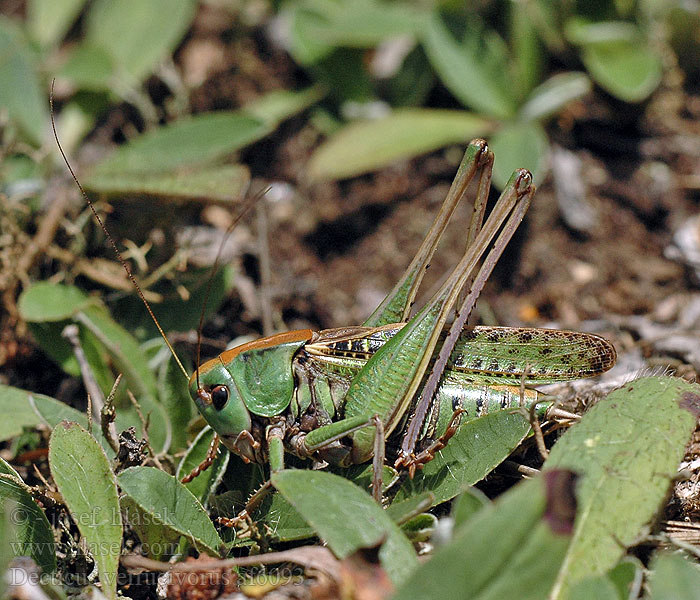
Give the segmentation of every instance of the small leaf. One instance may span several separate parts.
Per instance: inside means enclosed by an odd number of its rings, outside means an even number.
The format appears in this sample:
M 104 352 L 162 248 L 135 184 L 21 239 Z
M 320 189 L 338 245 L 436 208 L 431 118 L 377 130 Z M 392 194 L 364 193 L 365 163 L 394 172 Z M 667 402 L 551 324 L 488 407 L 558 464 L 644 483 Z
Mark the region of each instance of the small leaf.
M 207 514 L 201 504 L 184 485 L 174 477 L 154 467 L 131 467 L 118 475 L 118 482 L 124 493 L 128 494 L 136 505 L 159 523 L 186 537 L 196 547 L 204 548 L 208 553 L 218 556 L 222 542 Z
M 652 563 L 649 587 L 650 591 L 649 600 L 693 600 L 697 598 L 700 587 L 700 569 L 697 564 L 688 560 L 678 553 L 662 552 L 656 555 Z
M 78 16 L 87 0 L 30 0 L 27 4 L 27 25 L 34 38 L 43 46 L 51 46 L 59 43 L 65 35 Z
M 342 129 L 318 148 L 311 157 L 308 167 L 311 179 L 340 179 L 350 177 L 381 168 L 400 159 L 411 158 L 454 143 L 465 144 L 474 137 L 487 134 L 492 128 L 491 122 L 481 117 L 464 111 L 421 109 L 402 109 L 395 111 L 385 118 L 376 120 L 355 122 Z
M 267 123 L 272 129 L 285 120 L 301 112 L 321 100 L 326 92 L 319 86 L 313 86 L 301 91 L 275 90 L 266 94 L 245 107 L 245 112 L 253 117 Z
M 373 0 L 354 0 L 350 2 L 328 3 L 306 3 L 302 9 L 305 20 L 303 36 L 330 46 L 341 47 L 373 48 L 389 38 L 405 35 L 416 35 L 420 29 L 423 20 L 426 16 L 424 12 L 409 4 L 403 5 Z
M 590 92 L 592 87 L 591 82 L 586 74 L 574 72 L 556 74 L 535 88 L 529 96 L 526 102 L 521 108 L 519 113 L 521 118 L 526 121 L 545 119 L 559 112 L 570 102 L 584 96 Z
M 112 600 L 116 598 L 117 573 L 121 548 L 122 522 L 115 479 L 103 450 L 92 436 L 77 424 L 64 421 L 52 432 L 49 447 L 49 465 L 55 482 L 71 515 L 86 543 L 87 548 L 95 561 L 104 594 Z
M 454 527 L 456 529 L 465 524 L 475 514 L 485 506 L 491 503 L 487 496 L 477 488 L 471 487 L 456 498 L 452 506 L 451 516 L 454 520 Z
M 101 91 L 110 89 L 110 83 L 114 70 L 114 64 L 111 56 L 103 47 L 95 45 L 89 41 L 83 41 L 73 48 L 67 60 L 61 67 L 58 74 L 61 78 L 69 79 L 74 85 L 79 86 L 83 89 Z
M 436 552 L 430 561 L 421 565 L 396 592 L 393 600 L 416 600 L 435 597 L 435 589 L 443 598 L 469 598 L 475 600 L 511 598 L 539 600 L 547 597 L 568 546 L 575 507 L 573 500 L 573 478 L 570 472 L 559 471 L 551 478 L 540 477 L 518 485 L 503 495 L 493 504 L 487 505 L 471 518 L 457 533 L 453 541 Z
M 428 492 L 422 493 L 400 502 L 394 502 L 386 508 L 386 512 L 394 522 L 400 525 L 429 509 L 434 504 L 434 497 L 432 493 Z
M 496 65 L 489 64 L 492 60 L 485 60 L 484 54 L 488 52 L 488 46 L 475 39 L 468 45 L 458 43 L 442 22 L 438 15 L 434 14 L 423 27 L 422 40 L 427 56 L 444 85 L 466 106 L 481 114 L 500 119 L 511 118 L 515 112 L 515 102 L 507 87 L 501 79 L 502 75 Z M 499 67 L 505 72 L 508 66 L 505 60 Z
M 207 508 L 209 495 L 213 492 L 221 481 L 229 461 L 230 453 L 220 446 L 217 455 L 212 465 L 189 483 L 184 484 L 187 489 Z M 207 425 L 197 436 L 178 465 L 175 477 L 180 480 L 189 473 L 203 461 L 207 454 L 214 436 L 213 430 Z
M 181 119 L 169 125 L 163 126 L 142 135 L 121 146 L 108 158 L 96 166 L 92 174 L 86 178 L 84 182 L 86 189 L 91 189 L 92 178 L 119 173 L 150 173 L 207 164 L 227 156 L 268 134 L 270 129 L 267 124 L 244 113 L 232 111 L 200 114 L 196 116 Z
M 489 144 L 491 149 L 497 158 L 494 164 L 493 175 L 494 184 L 501 189 L 505 187 L 513 171 L 518 168 L 527 168 L 532 172 L 535 183 L 539 183 L 546 174 L 549 155 L 549 142 L 545 131 L 538 122 L 514 122 L 505 125 L 490 137 Z
M 577 583 L 573 588 L 567 598 L 567 600 L 588 600 L 594 598 L 597 600 L 621 600 L 622 596 L 618 595 L 618 591 L 611 581 L 605 576 L 587 578 Z
M 182 549 L 180 542 L 182 534 L 165 525 L 148 512 L 143 510 L 130 496 L 125 495 L 120 498 L 120 505 L 126 519 L 135 532 L 141 542 L 140 549 L 150 558 L 157 560 L 162 560 L 180 553 Z
M 182 201 L 207 200 L 225 203 L 241 201 L 249 185 L 250 175 L 248 168 L 242 165 L 225 165 L 216 167 L 184 170 L 165 173 L 122 173 L 108 172 L 102 175 L 96 174 L 89 179 L 89 189 L 111 196 L 146 195 Z
M 647 42 L 641 41 L 623 41 L 606 44 L 596 44 L 583 47 L 582 58 L 585 66 L 595 81 L 610 93 L 620 99 L 627 102 L 640 102 L 646 99 L 659 85 L 662 75 L 662 64 L 660 56 L 654 52 Z
M 108 51 L 119 68 L 116 74 L 129 76 L 129 85 L 140 82 L 153 72 L 157 65 L 171 54 L 180 42 L 194 17 L 196 4 L 193 0 L 150 0 L 146 2 L 139 0 L 96 0 L 88 13 L 86 20 L 86 38 L 96 45 L 101 45 Z
M 44 128 L 48 121 L 48 114 L 46 96 L 39 79 L 36 58 L 22 32 L 12 21 L 0 16 L 0 96 L 0 105 L 19 126 L 33 144 L 40 145 L 44 135 Z
M 402 581 L 418 565 L 414 550 L 404 535 L 383 510 L 368 494 L 350 482 L 336 475 L 319 471 L 297 470 L 286 470 L 272 474 L 271 480 L 274 486 L 295 508 L 326 542 L 339 558 L 344 558 L 361 548 L 372 547 L 383 541 L 379 556 L 382 565 L 395 583 Z
M 0 424 L 0 441 L 4 441 L 20 435 L 24 428 L 32 428 L 42 423 L 52 428 L 65 419 L 78 422 L 83 426 L 87 426 L 87 420 L 84 414 L 51 397 L 0 384 L 0 414 L 12 415 L 12 419 L 1 419 Z
M 7 538 L 11 542 L 9 548 L 14 556 L 30 556 L 42 570 L 44 574 L 52 573 L 56 568 L 55 546 L 52 529 L 43 511 L 27 490 L 19 484 L 8 478 L 1 478 L 0 483 L 0 512 L 6 517 L 8 529 L 7 535 L 3 537 L 3 543 Z M 0 473 L 14 477 L 21 482 L 19 474 L 5 461 L 0 457 Z
M 413 480 L 407 480 L 397 492 L 394 503 L 428 491 L 434 495 L 433 506 L 447 501 L 482 479 L 504 460 L 521 442 L 530 430 L 529 422 L 517 411 L 503 410 L 485 415 L 462 424 L 447 446 L 421 470 L 417 472 Z
M 625 551 L 625 546 L 634 543 L 643 527 L 652 520 L 664 501 L 700 412 L 700 386 L 670 377 L 649 377 L 633 381 L 614 391 L 585 414 L 582 420 L 563 435 L 551 451 L 545 469 L 570 468 L 582 475 L 577 489 L 580 509 L 573 539 L 551 598 L 565 598 L 570 587 L 586 577 L 603 574 L 615 565 Z
M 22 318 L 30 322 L 49 322 L 66 320 L 70 318 L 77 312 L 89 304 L 91 300 L 86 294 L 76 287 L 69 285 L 52 283 L 44 281 L 34 284 L 23 291 L 18 300 L 18 309 Z

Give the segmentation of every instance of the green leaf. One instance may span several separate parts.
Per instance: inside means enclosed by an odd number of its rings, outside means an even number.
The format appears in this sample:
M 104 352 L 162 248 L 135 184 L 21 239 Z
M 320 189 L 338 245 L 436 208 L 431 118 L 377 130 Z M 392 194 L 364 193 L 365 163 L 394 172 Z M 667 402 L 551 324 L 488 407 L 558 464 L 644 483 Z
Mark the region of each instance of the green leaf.
M 271 480 L 274 486 L 295 508 L 326 542 L 338 557 L 344 558 L 361 548 L 372 547 L 383 541 L 379 554 L 381 564 L 395 583 L 402 581 L 418 564 L 413 548 L 401 531 L 377 503 L 365 492 L 350 482 L 339 476 L 319 471 L 299 470 L 286 470 L 272 474 Z
M 539 183 L 544 177 L 547 171 L 549 154 L 549 143 L 546 133 L 541 125 L 537 122 L 514 122 L 503 125 L 489 140 L 489 145 L 497 159 L 494 164 L 493 175 L 494 184 L 500 189 L 504 188 L 514 170 L 518 168 L 527 168 L 532 172 L 535 183 Z
M 110 90 L 110 83 L 114 69 L 114 63 L 112 57 L 103 47 L 95 45 L 89 41 L 82 41 L 72 51 L 67 59 L 58 72 L 59 77 L 68 79 L 75 85 L 84 89 L 97 91 Z
M 36 58 L 23 34 L 12 21 L 0 16 L 0 77 L 0 105 L 18 125 L 31 142 L 37 146 L 41 144 L 44 134 L 44 128 L 48 122 L 48 105 L 45 93 L 39 79 Z
M 139 0 L 95 0 L 86 18 L 86 38 L 95 45 L 100 45 L 107 50 L 119 68 L 116 74 L 128 77 L 128 84 L 132 85 L 140 82 L 152 72 L 161 61 L 170 56 L 182 39 L 194 17 L 196 5 L 195 0 L 150 0 L 146 2 Z
M 517 99 L 521 100 L 526 97 L 541 79 L 542 66 L 544 55 L 537 33 L 536 26 L 530 13 L 530 7 L 520 3 L 516 2 L 508 4 L 509 16 L 509 38 L 512 49 L 511 54 L 514 58 L 512 69 L 514 83 L 517 90 Z
M 697 598 L 700 587 L 700 569 L 697 564 L 688 560 L 678 553 L 660 552 L 655 557 L 652 563 L 649 587 L 650 591 L 649 600 L 692 600 Z
M 241 112 L 215 112 L 182 119 L 144 134 L 117 149 L 112 155 L 96 166 L 92 174 L 85 179 L 84 184 L 87 189 L 91 189 L 93 177 L 122 173 L 150 173 L 207 164 L 227 156 L 268 134 L 270 129 L 266 123 Z
M 121 508 L 127 521 L 141 542 L 140 549 L 150 558 L 157 560 L 162 560 L 180 553 L 182 549 L 181 540 L 183 539 L 181 533 L 165 525 L 148 512 L 143 510 L 129 495 L 123 495 L 120 499 Z
M 552 598 L 565 598 L 568 590 L 577 582 L 587 577 L 602 574 L 614 566 L 625 552 L 625 546 L 634 543 L 643 527 L 650 522 L 664 502 L 700 410 L 700 386 L 670 377 L 649 377 L 633 381 L 614 391 L 585 414 L 582 420 L 563 435 L 552 450 L 545 466 L 545 470 L 569 468 L 582 475 L 578 487 L 579 513 L 572 542 L 561 570 Z
M 8 530 L 3 538 L 3 542 L 7 539 L 11 542 L 9 548 L 14 556 L 28 556 L 32 558 L 45 574 L 53 573 L 56 568 L 55 546 L 52 529 L 43 511 L 27 490 L 20 483 L 21 479 L 18 473 L 4 460 L 0 457 L 0 473 L 17 478 L 18 482 L 5 478 L 0 479 L 0 512 L 6 517 Z
M 622 596 L 618 595 L 618 591 L 611 581 L 605 576 L 598 576 L 584 579 L 575 585 L 567 597 L 567 600 L 588 600 L 594 598 L 597 600 L 620 600 L 629 596 Z
M 85 541 L 97 567 L 103 593 L 112 600 L 116 598 L 117 573 L 121 548 L 122 522 L 115 479 L 108 460 L 95 438 L 77 424 L 64 421 L 54 429 L 49 442 L 49 463 L 53 478 L 73 519 Z
M 475 514 L 485 506 L 491 503 L 487 496 L 477 488 L 472 487 L 468 489 L 456 498 L 452 506 L 451 515 L 454 521 L 454 526 L 456 530 L 465 523 Z
M 89 180 L 89 189 L 111 196 L 145 195 L 166 198 L 177 201 L 188 202 L 195 200 L 206 200 L 224 203 L 233 203 L 242 199 L 248 188 L 250 177 L 249 169 L 243 165 L 225 165 L 214 167 L 206 167 L 163 173 L 128 173 L 110 172 L 93 175 Z
M 426 13 L 409 4 L 399 4 L 374 0 L 354 0 L 350 2 L 329 2 L 323 1 L 308 1 L 302 4 L 298 12 L 303 20 L 299 34 L 306 38 L 327 46 L 342 47 L 372 48 L 389 38 L 405 35 L 417 35 Z
M 51 322 L 69 319 L 77 312 L 90 304 L 91 300 L 82 290 L 70 285 L 52 283 L 45 281 L 36 283 L 23 291 L 18 300 L 18 309 L 21 316 L 25 321 L 34 322 Z
M 426 492 L 400 502 L 394 502 L 386 508 L 386 512 L 393 521 L 399 525 L 404 523 L 428 509 L 433 505 L 434 501 L 433 493 Z
M 436 552 L 430 561 L 421 565 L 401 586 L 393 597 L 394 600 L 416 600 L 435 597 L 435 590 L 444 598 L 466 598 L 477 600 L 512 598 L 537 600 L 547 597 L 566 552 L 575 508 L 573 504 L 573 478 L 570 473 L 559 471 L 552 478 L 542 477 L 520 484 L 475 514 L 457 533 L 453 541 Z
M 323 98 L 325 92 L 321 86 L 313 86 L 301 91 L 279 90 L 272 91 L 257 99 L 243 109 L 249 115 L 266 123 L 272 128 L 276 127 L 283 121 L 313 105 Z
M 462 424 L 447 446 L 421 470 L 417 472 L 413 480 L 406 480 L 397 493 L 394 502 L 398 502 L 429 490 L 434 496 L 433 506 L 439 504 L 454 497 L 475 483 L 481 480 L 506 458 L 521 442 L 530 430 L 530 424 L 518 411 L 502 410 L 482 416 Z
M 584 96 L 590 92 L 592 87 L 591 81 L 585 73 L 567 72 L 554 75 L 534 89 L 519 112 L 520 117 L 526 121 L 545 119 L 559 112 L 570 102 Z
M 478 116 L 464 111 L 421 109 L 400 109 L 382 119 L 352 123 L 344 128 L 320 146 L 311 157 L 308 167 L 310 177 L 314 179 L 338 179 L 350 177 L 381 168 L 393 162 L 429 152 L 444 146 L 457 143 L 465 144 L 474 137 L 487 134 L 493 127 L 489 121 Z
M 147 395 L 153 398 L 157 397 L 157 383 L 154 375 L 148 366 L 148 362 L 137 341 L 131 334 L 117 323 L 103 306 L 93 305 L 77 312 L 74 318 L 79 323 L 92 332 L 108 351 L 113 358 L 118 370 L 123 373 L 136 396 Z
M 582 54 L 582 59 L 588 71 L 597 83 L 613 95 L 626 102 L 640 102 L 646 99 L 659 85 L 662 75 L 662 64 L 660 56 L 644 41 L 622 41 L 605 44 L 595 44 L 584 47 Z
M 617 589 L 618 597 L 622 600 L 626 600 L 630 597 L 633 586 L 640 589 L 643 578 L 644 567 L 638 558 L 631 556 L 626 556 L 611 570 L 607 573 L 607 577 Z
M 154 467 L 132 467 L 119 474 L 118 483 L 122 489 L 142 511 L 152 516 L 155 521 L 186 537 L 196 547 L 204 547 L 208 553 L 219 556 L 219 549 L 222 543 L 220 538 L 202 505 L 183 484 L 174 477 Z
M 209 495 L 214 491 L 220 482 L 228 465 L 230 453 L 220 446 L 213 464 L 206 470 L 190 482 L 183 485 L 207 508 Z M 207 425 L 197 436 L 178 465 L 175 476 L 179 480 L 188 474 L 204 460 L 207 455 L 210 446 L 215 434 L 213 430 Z
M 33 37 L 44 47 L 58 44 L 63 38 L 78 16 L 87 0 L 30 0 L 27 4 L 27 26 Z
M 430 20 L 423 26 L 422 42 L 430 61 L 441 80 L 454 96 L 466 106 L 484 115 L 505 120 L 515 114 L 515 101 L 509 89 L 502 78 L 508 66 L 506 61 L 497 67 L 488 56 L 488 45 L 480 42 L 476 39 L 469 44 L 459 44 L 445 26 L 438 15 L 434 14 Z
M 12 415 L 12 419 L 1 419 L 0 424 L 0 442 L 16 437 L 21 434 L 24 428 L 33 428 L 40 424 L 45 424 L 52 428 L 65 419 L 78 422 L 83 426 L 87 426 L 87 420 L 84 414 L 51 397 L 0 384 L 0 414 Z

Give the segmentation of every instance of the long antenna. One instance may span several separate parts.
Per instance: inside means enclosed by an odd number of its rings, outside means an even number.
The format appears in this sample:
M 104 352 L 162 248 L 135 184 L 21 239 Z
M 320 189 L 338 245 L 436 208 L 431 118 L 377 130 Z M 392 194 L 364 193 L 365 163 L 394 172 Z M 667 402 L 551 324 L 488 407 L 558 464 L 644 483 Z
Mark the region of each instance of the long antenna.
M 271 189 L 268 186 L 249 198 L 243 205 L 239 213 L 235 216 L 222 237 L 212 269 L 208 279 L 205 292 L 203 305 L 201 310 L 197 333 L 196 368 L 195 375 L 198 390 L 200 388 L 199 377 L 199 369 L 201 357 L 201 348 L 202 334 L 205 314 L 211 291 L 214 279 L 220 266 L 221 258 L 224 247 L 229 237 L 239 222 L 252 207 Z
M 50 93 L 50 115 L 53 134 L 61 155 L 71 175 L 88 205 L 95 218 L 104 232 L 112 248 L 116 254 L 128 277 L 136 289 L 138 294 L 175 360 L 178 366 L 188 381 L 189 375 L 178 357 L 173 347 L 155 316 L 138 283 L 112 237 L 78 179 L 73 170 L 62 147 L 57 133 L 54 116 L 54 88 L 55 80 L 53 78 Z

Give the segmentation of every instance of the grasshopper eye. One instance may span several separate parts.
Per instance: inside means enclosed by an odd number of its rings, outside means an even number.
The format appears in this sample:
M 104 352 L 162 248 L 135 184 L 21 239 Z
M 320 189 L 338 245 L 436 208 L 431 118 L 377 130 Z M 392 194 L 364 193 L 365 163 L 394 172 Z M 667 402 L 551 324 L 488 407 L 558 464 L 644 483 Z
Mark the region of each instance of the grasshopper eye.
M 218 411 L 222 410 L 226 404 L 229 398 L 229 391 L 227 387 L 223 385 L 217 385 L 210 392 L 213 405 Z

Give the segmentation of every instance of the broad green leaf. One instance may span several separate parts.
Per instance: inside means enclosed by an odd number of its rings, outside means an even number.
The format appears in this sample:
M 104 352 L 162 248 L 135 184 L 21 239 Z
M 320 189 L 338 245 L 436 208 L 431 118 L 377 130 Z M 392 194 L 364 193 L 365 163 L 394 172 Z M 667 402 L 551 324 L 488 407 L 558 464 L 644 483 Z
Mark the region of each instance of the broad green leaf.
M 631 556 L 625 556 L 613 569 L 608 572 L 606 576 L 613 584 L 617 588 L 618 597 L 622 600 L 626 600 L 630 598 L 633 587 L 640 589 L 643 579 L 644 567 L 638 558 Z
M 30 556 L 42 570 L 44 574 L 52 573 L 56 568 L 56 559 L 53 532 L 44 512 L 26 489 L 8 478 L 0 478 L 0 512 L 5 516 L 8 529 L 7 534 L 2 536 L 2 544 L 6 540 L 11 541 L 9 548 L 13 556 Z M 14 477 L 21 482 L 19 474 L 4 460 L 0 457 L 0 473 Z
M 265 136 L 271 130 L 267 124 L 242 112 L 217 112 L 204 114 L 182 119 L 144 134 L 117 149 L 111 156 L 96 166 L 92 174 L 85 178 L 84 183 L 86 189 L 91 189 L 92 178 L 117 173 L 151 173 L 207 164 L 230 155 L 247 145 Z
M 206 512 L 200 503 L 185 486 L 174 477 L 154 467 L 131 467 L 118 475 L 118 483 L 125 494 L 129 495 L 137 506 L 156 521 L 184 536 L 197 548 L 203 549 L 208 553 L 218 556 L 222 542 Z
M 164 366 L 162 365 L 158 372 L 158 384 L 160 392 L 160 400 L 171 424 L 173 438 L 170 448 L 170 453 L 175 453 L 187 446 L 188 440 L 187 427 L 195 411 L 195 406 L 189 394 L 183 375 L 171 357 Z
M 508 5 L 509 17 L 509 38 L 512 49 L 511 53 L 514 59 L 511 71 L 514 85 L 517 91 L 516 96 L 521 101 L 529 94 L 541 79 L 542 64 L 544 59 L 544 53 L 537 32 L 536 26 L 530 14 L 531 8 L 522 3 L 515 2 Z
M 398 502 L 427 491 L 434 495 L 433 505 L 437 505 L 454 497 L 482 479 L 504 460 L 521 442 L 530 430 L 529 422 L 517 411 L 503 410 L 488 414 L 462 424 L 457 432 L 444 449 L 421 470 L 417 472 L 413 480 L 407 479 L 397 493 L 394 501 Z
M 400 109 L 382 119 L 351 123 L 320 146 L 313 154 L 308 165 L 310 177 L 314 179 L 340 179 L 350 177 L 381 168 L 400 159 L 411 158 L 451 144 L 465 144 L 472 138 L 485 135 L 492 130 L 491 122 L 474 114 L 462 111 L 421 109 Z
M 296 92 L 288 90 L 278 90 L 270 92 L 257 99 L 245 107 L 245 112 L 257 119 L 266 123 L 271 127 L 275 127 L 283 121 L 313 105 L 323 98 L 325 91 L 319 86 L 313 86 L 304 90 Z
M 105 347 L 113 358 L 117 368 L 128 380 L 134 394 L 138 397 L 142 395 L 148 395 L 155 399 L 157 392 L 157 383 L 153 372 L 149 369 L 146 357 L 135 338 L 115 321 L 103 306 L 93 305 L 76 312 L 75 320 L 93 333 Z
M 61 67 L 56 75 L 70 80 L 73 84 L 87 90 L 110 90 L 111 86 L 110 82 L 114 71 L 114 61 L 106 49 L 89 41 L 84 40 L 73 49 L 67 60 Z
M 506 124 L 491 136 L 489 143 L 491 149 L 497 158 L 494 164 L 493 175 L 494 184 L 502 190 L 505 186 L 514 170 L 518 168 L 525 168 L 531 170 L 536 185 L 543 179 L 548 169 L 549 149 L 549 142 L 546 133 L 541 125 L 537 121 L 529 122 L 514 122 Z
M 526 121 L 545 119 L 557 113 L 573 100 L 579 99 L 590 92 L 592 87 L 591 82 L 586 74 L 571 71 L 554 75 L 533 90 L 519 112 L 520 117 Z
M 633 381 L 614 391 L 604 400 L 595 405 L 581 420 L 563 435 L 551 451 L 545 470 L 570 468 L 582 476 L 578 485 L 579 511 L 572 542 L 560 572 L 552 598 L 566 598 L 568 589 L 586 577 L 602 574 L 614 566 L 624 553 L 625 546 L 634 543 L 643 527 L 652 520 L 664 501 L 700 412 L 700 386 L 670 377 L 649 377 Z
M 89 179 L 89 189 L 112 196 L 146 195 L 166 198 L 179 201 L 206 200 L 228 203 L 240 201 L 248 188 L 250 177 L 249 169 L 242 165 L 223 165 L 217 167 L 182 170 L 165 173 L 128 173 L 108 172 L 102 175 L 96 174 Z
M 339 558 L 344 558 L 361 548 L 372 547 L 383 541 L 379 554 L 381 564 L 395 583 L 402 581 L 417 565 L 416 555 L 408 540 L 378 504 L 366 493 L 350 482 L 339 476 L 319 471 L 299 470 L 286 470 L 272 474 L 272 484 L 285 497 L 326 542 Z
M 502 82 L 503 73 L 498 70 L 505 71 L 508 66 L 506 61 L 498 67 L 485 58 L 486 46 L 478 40 L 468 45 L 458 43 L 442 22 L 438 15 L 434 14 L 422 28 L 422 42 L 430 61 L 441 80 L 454 96 L 466 106 L 484 115 L 505 120 L 515 114 L 515 101 L 509 89 Z
M 164 524 L 150 513 L 144 510 L 129 495 L 123 495 L 120 499 L 120 506 L 128 523 L 135 532 L 141 543 L 140 550 L 148 557 L 157 560 L 163 560 L 178 554 L 182 551 L 182 534 Z
M 313 2 L 308 6 L 300 5 L 282 13 L 283 17 L 289 20 L 290 46 L 289 51 L 295 61 L 302 65 L 312 65 L 327 57 L 334 49 L 334 44 L 322 42 L 315 34 L 316 30 L 326 28 L 329 20 L 323 15 L 313 9 Z
M 601 600 L 622 600 L 628 596 L 623 597 L 618 594 L 618 591 L 611 581 L 605 576 L 601 576 L 596 577 L 586 578 L 575 585 L 567 597 L 567 600 L 588 600 L 592 599 Z
M 622 42 L 631 42 L 640 37 L 640 31 L 634 23 L 623 21 L 605 21 L 593 22 L 583 18 L 575 17 L 568 20 L 564 26 L 564 32 L 569 43 L 581 46 Z
M 280 493 L 274 493 L 270 501 L 263 505 L 259 512 L 275 537 L 282 541 L 305 539 L 314 536 L 314 530 L 285 498 Z M 365 464 L 347 468 L 331 468 L 334 473 L 349 481 L 365 491 L 369 491 L 372 475 L 372 464 Z M 383 471 L 383 489 L 385 490 L 396 481 L 397 474 L 395 470 L 385 465 Z M 401 515 L 397 514 L 411 509 L 402 502 L 396 513 L 391 514 L 387 511 L 391 519 L 395 521 Z M 416 499 L 412 498 L 406 502 L 414 507 L 425 500 L 425 494 Z M 249 487 L 242 490 L 244 494 L 249 495 Z M 261 482 L 257 481 L 253 487 L 258 488 Z
M 77 424 L 64 421 L 55 428 L 50 438 L 49 451 L 49 464 L 54 481 L 96 564 L 103 592 L 110 599 L 116 599 L 117 573 L 121 548 L 122 524 L 116 482 L 108 460 L 95 438 Z
M 468 489 L 456 498 L 452 506 L 451 515 L 454 521 L 454 526 L 456 530 L 465 523 L 475 514 L 490 502 L 487 496 L 477 488 L 472 487 Z
M 400 502 L 394 502 L 385 509 L 387 513 L 394 522 L 400 525 L 430 508 L 434 502 L 433 494 L 429 492 L 422 493 Z
M 87 420 L 84 414 L 51 397 L 0 384 L 0 414 L 12 415 L 12 419 L 4 419 L 0 421 L 0 442 L 16 437 L 21 434 L 24 428 L 33 428 L 40 424 L 45 424 L 52 428 L 65 419 L 78 422 L 83 426 L 87 426 Z
M 302 4 L 300 10 L 305 20 L 302 25 L 304 37 L 324 45 L 366 48 L 371 48 L 390 38 L 402 35 L 414 35 L 418 33 L 426 14 L 410 4 L 398 4 L 385 1 L 371 0 L 353 0 L 349 2 L 326 2 L 306 1 Z
M 611 94 L 626 102 L 640 102 L 646 99 L 659 85 L 662 75 L 662 65 L 660 56 L 651 48 L 647 42 L 642 40 L 628 42 L 624 41 L 605 44 L 594 44 L 583 47 L 582 59 L 588 71 L 595 81 Z
M 32 285 L 23 291 L 18 300 L 18 309 L 22 318 L 30 322 L 49 322 L 66 320 L 70 318 L 78 311 L 89 305 L 92 300 L 83 291 L 76 287 L 69 285 L 53 283 L 43 281 Z
M 212 465 L 189 483 L 184 484 L 187 489 L 202 503 L 205 509 L 208 505 L 208 498 L 220 483 L 229 461 L 230 453 L 220 445 L 217 455 Z M 215 434 L 211 428 L 207 426 L 197 436 L 178 465 L 175 476 L 179 481 L 188 474 L 204 460 L 207 455 L 210 446 Z
M 0 16 L 0 75 L 0 105 L 18 125 L 22 131 L 34 145 L 41 145 L 44 133 L 44 128 L 48 122 L 48 112 L 46 96 L 39 79 L 36 58 L 22 32 L 11 20 Z
M 696 562 L 688 561 L 681 553 L 660 552 L 655 556 L 651 566 L 651 572 L 649 584 L 649 600 L 693 600 L 697 598 L 700 587 L 700 568 Z
M 170 55 L 180 42 L 188 29 L 195 13 L 196 4 L 195 0 L 150 0 L 146 2 L 139 0 L 96 0 L 88 13 L 86 21 L 86 38 L 96 45 L 100 45 L 108 51 L 118 66 L 118 74 L 127 76 L 129 85 L 140 82 L 151 73 L 161 61 Z
M 42 46 L 51 46 L 59 43 L 72 25 L 85 4 L 87 0 L 30 0 L 27 4 L 27 26 L 33 37 Z
M 398 589 L 392 600 L 416 600 L 435 597 L 437 589 L 441 598 L 480 600 L 512 598 L 539 600 L 548 596 L 569 542 L 574 512 L 573 478 L 570 473 L 560 471 L 550 477 L 542 477 L 520 484 L 475 514 L 457 533 L 452 542 L 438 550 L 429 561 L 421 565 Z

